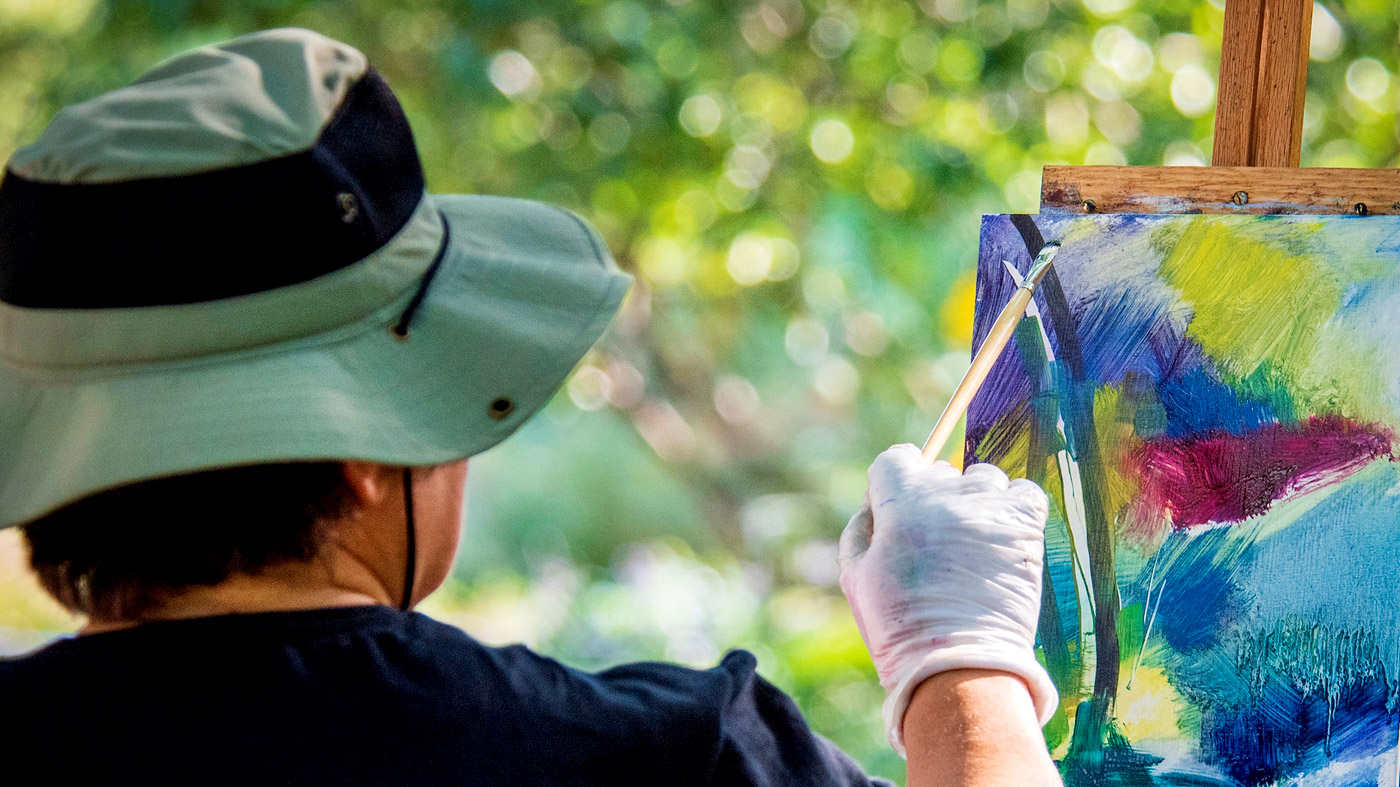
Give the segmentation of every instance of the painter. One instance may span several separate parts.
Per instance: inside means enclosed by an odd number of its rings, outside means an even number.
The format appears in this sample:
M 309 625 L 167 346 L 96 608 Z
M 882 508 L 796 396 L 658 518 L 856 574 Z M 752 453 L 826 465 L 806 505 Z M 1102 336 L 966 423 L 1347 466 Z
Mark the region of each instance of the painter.
M 85 620 L 80 632 L 0 664 L 0 758 L 7 784 L 216 785 L 885 785 L 808 725 L 792 699 L 758 673 L 755 655 L 735 649 L 701 670 L 653 661 L 587 673 L 518 646 L 492 647 L 413 608 L 446 579 L 457 550 L 469 460 L 509 437 L 546 403 L 612 320 L 631 285 L 592 226 L 571 212 L 514 197 L 429 193 L 408 122 L 391 86 L 358 49 L 309 30 L 282 27 L 177 54 L 133 82 L 56 113 L 44 131 L 10 157 L 0 192 L 0 526 L 21 529 L 30 565 L 52 598 Z M 1300 328 L 1284 341 L 1218 313 L 1191 248 L 1259 233 L 1249 226 L 1145 226 L 1130 232 L 1175 235 L 1161 273 L 1186 290 L 1207 289 L 1194 322 L 1184 323 L 1166 282 L 1106 311 L 1065 378 L 1103 434 L 1102 455 L 1043 441 L 1028 455 L 1029 367 L 1003 364 L 972 424 L 980 463 L 963 470 L 898 444 L 873 459 L 866 498 L 839 539 L 840 583 L 887 697 L 880 713 L 890 745 L 907 758 L 910 785 L 1050 785 L 1060 781 L 1040 726 L 1060 724 L 1091 673 L 1080 648 L 1039 662 L 1044 536 L 1055 489 L 1054 549 L 1065 550 L 1064 478 L 1046 476 L 1055 456 L 1078 462 L 1080 491 L 1097 518 L 1117 499 L 1134 514 L 1122 544 L 1142 565 L 1118 640 L 1141 617 L 1148 649 L 1122 655 L 1130 678 L 1117 707 L 1157 696 L 1144 730 L 1123 726 L 1121 751 L 1145 758 L 1186 738 L 1173 708 L 1213 740 L 1238 741 L 1272 717 L 1249 709 L 1284 690 L 1290 665 L 1242 660 L 1238 716 L 1192 713 L 1201 697 L 1163 688 L 1185 653 L 1293 637 L 1330 670 L 1323 681 L 1288 696 L 1301 708 L 1325 701 L 1330 712 L 1297 736 L 1299 757 L 1319 748 L 1362 759 L 1387 706 L 1388 643 L 1373 636 L 1384 603 L 1307 627 L 1295 602 L 1246 627 L 1237 611 L 1254 582 L 1323 580 L 1344 542 L 1312 532 L 1340 505 L 1364 538 L 1388 489 L 1388 389 L 1319 389 L 1320 366 L 1359 363 L 1343 329 Z M 1288 263 L 1285 289 L 1322 266 L 1337 282 L 1299 304 L 1362 332 L 1388 301 L 1383 285 L 1358 302 L 1349 286 L 1379 278 L 1326 256 L 1325 230 L 1316 254 Z M 1204 453 L 1220 464 L 1248 456 L 1269 485 L 1189 499 L 1189 516 L 1160 517 L 1181 484 L 1215 467 L 1186 460 Z M 1066 645 L 1076 640 L 1078 588 L 1059 562 L 1051 573 Z M 1136 567 L 1090 540 L 1084 576 L 1093 588 Z M 1279 535 L 1256 572 L 1233 571 L 1245 536 Z M 1118 455 L 1152 468 L 1143 483 L 1106 484 Z M 1116 719 L 1092 703 L 1116 685 L 1092 684 L 1091 712 L 1103 726 Z M 1068 332 L 1050 325 L 1058 358 L 1070 359 Z M 1188 632 L 1181 623 L 1192 605 L 1212 623 Z M 1242 523 L 1198 538 L 1200 521 Z M 1261 316 L 1285 295 L 1259 296 Z M 1121 337 L 1138 330 L 1151 350 Z M 1218 423 L 1228 434 L 1197 438 Z

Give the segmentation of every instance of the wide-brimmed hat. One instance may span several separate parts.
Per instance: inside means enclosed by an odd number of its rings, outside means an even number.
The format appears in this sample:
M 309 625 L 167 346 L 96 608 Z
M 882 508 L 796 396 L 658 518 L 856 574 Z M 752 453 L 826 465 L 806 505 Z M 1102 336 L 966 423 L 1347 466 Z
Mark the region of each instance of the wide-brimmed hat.
M 162 63 L 129 86 L 60 111 L 37 141 L 13 154 L 0 187 L 0 528 L 25 522 L 96 492 L 137 481 L 212 468 L 290 460 L 361 459 L 396 465 L 427 465 L 474 455 L 500 442 L 547 401 L 609 323 L 629 286 L 594 230 L 570 212 L 535 202 L 489 196 L 428 194 L 407 120 L 386 84 L 358 50 L 310 31 L 282 28 L 196 49 Z

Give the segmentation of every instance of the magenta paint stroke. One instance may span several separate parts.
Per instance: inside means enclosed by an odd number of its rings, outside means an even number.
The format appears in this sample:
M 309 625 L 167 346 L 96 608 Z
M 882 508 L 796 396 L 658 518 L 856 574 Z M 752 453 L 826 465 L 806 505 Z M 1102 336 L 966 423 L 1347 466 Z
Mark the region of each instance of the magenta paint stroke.
M 1339 416 L 1320 416 L 1294 424 L 1268 424 L 1243 434 L 1223 432 L 1204 436 L 1146 441 L 1129 455 L 1129 469 L 1141 482 L 1129 519 L 1138 523 L 1161 516 L 1176 530 L 1211 523 L 1234 523 L 1266 513 L 1276 501 L 1307 493 L 1341 481 L 1380 457 L 1394 458 L 1392 431 L 1382 425 L 1358 423 Z

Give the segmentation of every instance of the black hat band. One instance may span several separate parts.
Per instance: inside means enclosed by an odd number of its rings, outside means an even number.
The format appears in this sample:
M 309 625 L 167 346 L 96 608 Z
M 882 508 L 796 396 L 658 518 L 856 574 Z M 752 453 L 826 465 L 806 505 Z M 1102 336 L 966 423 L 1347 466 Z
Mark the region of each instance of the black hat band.
M 54 183 L 29 180 L 9 170 L 0 186 L 0 301 L 19 307 L 58 309 L 122 308 L 196 303 L 245 295 L 307 281 L 350 265 L 384 246 L 407 222 L 424 195 L 424 178 L 409 125 L 397 100 L 377 72 L 370 68 L 350 89 L 314 145 L 305 151 L 253 164 L 195 174 L 104 183 Z

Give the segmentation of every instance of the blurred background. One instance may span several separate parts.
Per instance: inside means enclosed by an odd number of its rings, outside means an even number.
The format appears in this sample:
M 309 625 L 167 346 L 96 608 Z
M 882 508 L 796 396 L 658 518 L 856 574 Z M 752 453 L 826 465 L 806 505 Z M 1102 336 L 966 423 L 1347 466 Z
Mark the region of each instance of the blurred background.
M 523 642 L 581 668 L 656 658 L 707 667 L 733 646 L 757 653 L 762 673 L 795 696 L 813 725 L 876 773 L 902 779 L 903 765 L 884 743 L 878 714 L 882 694 L 836 583 L 836 539 L 865 490 L 865 467 L 880 449 L 925 437 L 968 361 L 979 214 L 1037 211 L 1040 168 L 1048 163 L 1208 165 L 1224 0 L 325 0 L 0 0 L 0 157 L 34 138 L 58 108 L 119 86 L 171 53 L 263 27 L 309 27 L 362 48 L 400 96 L 416 133 L 431 190 L 523 196 L 567 206 L 594 221 L 637 284 L 612 330 L 550 406 L 507 443 L 472 461 L 464 546 L 452 580 L 422 608 L 490 643 Z M 1315 5 L 1303 153 L 1304 166 L 1397 167 L 1397 7 L 1389 0 L 1330 0 Z M 22 652 L 80 625 L 40 594 L 25 573 L 19 539 L 0 532 L 0 655 Z

